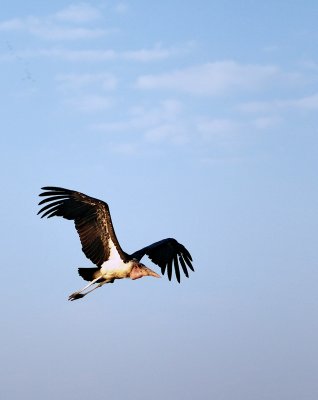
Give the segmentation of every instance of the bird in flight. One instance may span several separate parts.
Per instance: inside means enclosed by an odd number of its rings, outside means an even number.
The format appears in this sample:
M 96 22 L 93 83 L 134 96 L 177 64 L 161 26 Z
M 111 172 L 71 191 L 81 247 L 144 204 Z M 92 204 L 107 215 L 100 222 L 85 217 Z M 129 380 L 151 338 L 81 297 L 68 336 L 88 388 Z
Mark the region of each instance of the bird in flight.
M 173 238 L 164 239 L 149 245 L 130 254 L 123 251 L 116 236 L 112 222 L 108 204 L 105 202 L 76 191 L 58 187 L 47 186 L 42 188 L 43 192 L 38 195 L 45 198 L 38 205 L 44 205 L 40 210 L 41 218 L 57 216 L 74 221 L 82 246 L 82 252 L 97 266 L 93 268 L 78 268 L 79 275 L 85 280 L 89 282 L 86 286 L 70 295 L 68 299 L 72 301 L 82 298 L 91 292 L 107 283 L 113 283 L 116 279 L 129 278 L 133 280 L 148 276 L 159 277 L 161 276 L 140 262 L 143 256 L 147 255 L 153 263 L 160 267 L 162 276 L 167 272 L 168 280 L 172 280 L 172 272 L 174 268 L 176 280 L 180 283 L 180 266 L 185 276 L 189 277 L 189 269 L 193 271 L 192 258 L 188 250 Z

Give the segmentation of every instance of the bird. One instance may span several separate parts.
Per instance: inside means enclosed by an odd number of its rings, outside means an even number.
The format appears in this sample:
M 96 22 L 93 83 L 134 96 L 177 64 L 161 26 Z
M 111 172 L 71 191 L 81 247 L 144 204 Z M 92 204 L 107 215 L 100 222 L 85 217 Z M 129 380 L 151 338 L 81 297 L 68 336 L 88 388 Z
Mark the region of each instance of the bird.
M 78 267 L 78 274 L 89 284 L 69 295 L 68 300 L 72 301 L 82 298 L 94 290 L 108 283 L 112 283 L 117 279 L 128 278 L 135 280 L 147 276 L 159 278 L 162 277 L 139 261 L 146 255 L 155 264 L 160 267 L 161 275 L 167 275 L 170 282 L 174 268 L 176 281 L 181 282 L 180 265 L 185 277 L 189 277 L 189 270 L 194 271 L 192 263 L 192 257 L 187 249 L 174 238 L 166 238 L 146 246 L 130 254 L 127 253 L 121 248 L 114 229 L 108 204 L 103 201 L 74 190 L 52 186 L 44 186 L 39 196 L 45 198 L 38 203 L 42 207 L 37 213 L 42 217 L 50 218 L 55 216 L 74 221 L 76 230 L 79 236 L 83 253 L 97 267 Z

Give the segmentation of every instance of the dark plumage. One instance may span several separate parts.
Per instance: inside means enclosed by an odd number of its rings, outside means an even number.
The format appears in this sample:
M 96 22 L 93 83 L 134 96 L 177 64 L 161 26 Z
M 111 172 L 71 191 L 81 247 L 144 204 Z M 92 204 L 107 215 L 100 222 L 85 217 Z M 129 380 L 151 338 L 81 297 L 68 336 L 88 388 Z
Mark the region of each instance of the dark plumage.
M 45 191 L 39 195 L 45 198 L 38 204 L 43 206 L 37 214 L 41 214 L 41 218 L 57 216 L 74 221 L 76 229 L 79 235 L 84 253 L 98 268 L 79 268 L 79 274 L 91 283 L 81 290 L 72 294 L 69 299 L 74 300 L 84 296 L 95 288 L 82 295 L 82 291 L 97 282 L 99 287 L 103 285 L 125 277 L 136 279 L 147 275 L 159 277 L 160 276 L 139 262 L 146 254 L 154 263 L 160 267 L 163 276 L 167 270 L 168 279 L 171 280 L 173 268 L 177 280 L 180 284 L 180 265 L 185 276 L 189 277 L 188 269 L 194 270 L 192 264 L 192 257 L 187 249 L 173 238 L 164 239 L 143 248 L 129 255 L 121 247 L 115 233 L 107 203 L 73 190 L 50 186 L 41 188 Z

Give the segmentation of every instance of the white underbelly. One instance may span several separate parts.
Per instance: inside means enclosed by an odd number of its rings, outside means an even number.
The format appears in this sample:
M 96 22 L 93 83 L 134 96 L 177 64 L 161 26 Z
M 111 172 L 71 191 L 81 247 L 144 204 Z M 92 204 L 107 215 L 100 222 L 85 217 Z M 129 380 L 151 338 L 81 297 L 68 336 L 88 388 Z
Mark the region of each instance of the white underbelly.
M 128 277 L 130 273 L 132 267 L 131 262 L 124 263 L 123 261 L 113 260 L 108 260 L 102 264 L 100 271 L 104 279 L 119 279 Z

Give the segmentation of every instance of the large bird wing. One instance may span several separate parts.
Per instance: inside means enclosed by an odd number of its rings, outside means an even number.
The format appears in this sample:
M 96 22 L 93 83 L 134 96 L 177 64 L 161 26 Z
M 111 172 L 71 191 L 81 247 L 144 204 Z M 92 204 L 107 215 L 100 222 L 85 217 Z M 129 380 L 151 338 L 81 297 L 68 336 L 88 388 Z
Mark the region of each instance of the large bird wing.
M 189 277 L 188 268 L 194 271 L 192 264 L 192 258 L 189 252 L 182 244 L 178 243 L 175 239 L 171 238 L 167 238 L 160 241 L 156 242 L 137 251 L 130 256 L 136 258 L 139 262 L 143 256 L 146 255 L 156 264 L 161 268 L 161 273 L 164 275 L 167 269 L 168 279 L 171 280 L 173 267 L 174 266 L 175 273 L 177 281 L 180 283 L 180 273 L 179 262 L 186 277 Z
M 54 216 L 59 216 L 69 220 L 73 220 L 81 242 L 83 252 L 93 263 L 99 267 L 106 261 L 111 258 L 121 257 L 124 261 L 128 255 L 122 250 L 117 239 L 112 223 L 108 205 L 102 201 L 88 196 L 79 192 L 63 188 L 47 186 L 42 188 L 43 192 L 38 196 L 47 197 L 38 204 L 41 205 L 48 203 L 41 208 L 38 214 L 42 214 L 41 218 L 46 217 L 50 218 Z

